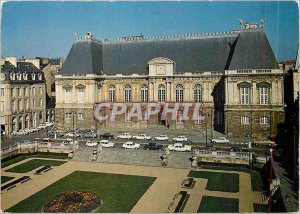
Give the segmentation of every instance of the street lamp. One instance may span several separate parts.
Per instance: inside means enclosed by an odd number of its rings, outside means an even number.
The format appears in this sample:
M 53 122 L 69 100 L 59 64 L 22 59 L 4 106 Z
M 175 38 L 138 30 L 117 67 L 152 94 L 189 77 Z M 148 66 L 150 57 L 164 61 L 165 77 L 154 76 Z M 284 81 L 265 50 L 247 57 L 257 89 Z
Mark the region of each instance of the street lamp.
M 269 199 L 268 204 L 269 202 L 269 206 L 268 210 L 270 214 L 272 210 L 272 181 L 273 177 L 272 179 L 273 175 L 272 177 L 273 172 L 272 167 L 273 153 L 274 149 L 273 148 L 273 143 L 272 146 L 270 150 L 270 155 L 271 153 L 270 160 L 270 180 L 269 195 Z

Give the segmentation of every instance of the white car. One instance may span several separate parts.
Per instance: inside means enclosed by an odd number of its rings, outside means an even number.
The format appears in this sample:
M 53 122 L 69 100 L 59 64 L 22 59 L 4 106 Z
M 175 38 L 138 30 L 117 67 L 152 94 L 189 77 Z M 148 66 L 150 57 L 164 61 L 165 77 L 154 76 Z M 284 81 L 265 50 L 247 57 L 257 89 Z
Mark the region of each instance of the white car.
M 33 132 L 37 131 L 41 130 L 36 127 L 32 127 L 31 129 Z
M 86 147 L 94 147 L 98 146 L 98 142 L 92 141 L 87 141 L 86 143 Z
M 34 143 L 28 140 L 23 140 L 19 143 L 24 144 L 32 144 Z
M 129 133 L 124 133 L 122 134 L 117 136 L 118 139 L 131 139 L 132 137 L 133 136 Z
M 138 134 L 140 135 L 132 136 L 132 139 L 143 140 L 151 140 L 151 136 L 147 136 L 146 134 Z
M 153 140 L 160 141 L 168 141 L 169 139 L 167 135 L 161 135 L 153 138 L 155 139 Z
M 213 143 L 217 143 L 224 144 L 229 143 L 229 140 L 224 137 L 219 137 L 215 139 L 212 139 L 211 142 Z
M 29 133 L 23 130 L 19 130 L 19 131 L 14 132 L 14 135 L 26 135 Z
M 28 129 L 28 128 L 24 130 L 24 131 L 28 133 L 32 133 L 35 132 L 31 129 Z
M 129 142 L 124 143 L 122 146 L 122 148 L 127 149 L 139 149 L 140 148 L 140 144 L 129 141 Z
M 115 144 L 111 142 L 108 140 L 101 140 L 100 143 L 101 146 L 105 148 L 113 148 Z
M 184 145 L 181 143 L 176 143 L 173 145 L 169 145 L 168 148 L 170 151 L 175 151 L 190 152 L 191 150 L 191 146 L 189 145 Z
M 64 135 L 67 137 L 74 137 L 72 136 L 76 137 L 79 137 L 80 135 L 76 133 L 72 132 L 70 132 Z
M 44 129 L 48 127 L 46 124 L 39 124 L 39 127 L 42 129 Z
M 184 136 L 179 136 L 174 138 L 173 137 L 173 141 L 178 142 L 188 142 L 188 138 Z

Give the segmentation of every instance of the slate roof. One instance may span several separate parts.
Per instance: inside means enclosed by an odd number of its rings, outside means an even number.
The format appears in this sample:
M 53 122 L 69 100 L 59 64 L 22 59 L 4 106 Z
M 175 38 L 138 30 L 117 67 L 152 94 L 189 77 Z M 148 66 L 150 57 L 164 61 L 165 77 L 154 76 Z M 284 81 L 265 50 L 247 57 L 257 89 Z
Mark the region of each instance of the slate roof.
M 206 71 L 221 71 L 229 69 L 256 69 L 263 68 L 267 69 L 278 68 L 278 66 L 273 52 L 263 29 L 253 29 L 249 30 L 242 30 L 239 32 L 224 33 L 196 36 L 157 38 L 130 40 L 100 40 L 91 39 L 75 41 L 63 65 L 61 75 L 101 74 L 131 74 L 135 73 L 142 74 L 148 74 L 148 62 L 157 57 L 164 57 L 175 61 L 176 65 L 175 73 L 190 72 L 196 73 Z
M 38 69 L 33 63 L 29 62 L 17 62 L 17 66 L 16 67 L 12 64 L 10 62 L 6 61 L 1 67 L 1 73 L 4 73 L 5 75 L 5 81 L 9 81 L 18 82 L 22 81 L 22 82 L 26 81 L 33 82 L 44 82 L 45 80 L 44 74 L 42 70 Z M 17 73 L 15 74 L 22 73 L 20 74 L 27 73 L 28 75 L 28 79 L 26 80 L 10 80 L 10 74 L 13 73 Z M 32 80 L 32 73 L 34 73 L 42 75 L 42 80 L 38 80 L 38 79 L 37 76 L 35 80 Z

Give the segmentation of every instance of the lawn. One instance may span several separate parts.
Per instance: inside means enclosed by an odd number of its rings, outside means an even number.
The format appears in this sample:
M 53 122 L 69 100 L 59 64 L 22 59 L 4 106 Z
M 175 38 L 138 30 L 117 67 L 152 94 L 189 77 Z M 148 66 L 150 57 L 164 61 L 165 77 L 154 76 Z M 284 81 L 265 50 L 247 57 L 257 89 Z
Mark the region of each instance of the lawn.
M 13 177 L 5 176 L 1 176 L 1 184 L 13 179 L 15 178 Z
M 124 175 L 104 173 L 88 172 L 76 171 L 54 183 L 46 188 L 8 209 L 7 212 L 16 212 L 29 213 L 40 212 L 45 203 L 52 199 L 56 194 L 72 190 L 93 191 L 100 197 L 103 203 L 95 212 L 102 212 L 106 213 L 111 212 L 115 213 L 130 212 L 133 207 L 153 183 L 156 178 L 152 177 Z
M 200 213 L 200 212 L 209 213 L 238 213 L 239 211 L 239 199 L 229 198 L 216 197 L 208 196 L 203 196 L 199 207 L 197 212 Z
M 67 162 L 66 161 L 62 161 L 46 160 L 38 159 L 35 159 L 31 160 L 22 164 L 16 166 L 10 169 L 4 171 L 10 172 L 23 173 L 25 173 L 40 167 L 43 166 L 49 165 L 50 166 L 58 166 L 63 164 Z
M 1 168 L 4 168 L 13 164 L 29 158 L 47 158 L 62 159 L 66 159 L 67 157 L 67 155 L 65 155 L 54 153 L 39 153 L 37 154 L 23 155 L 17 156 L 11 159 L 5 160 L 1 160 Z
M 207 190 L 215 191 L 228 192 L 239 192 L 239 174 L 231 173 L 216 172 L 196 171 L 192 171 L 194 170 L 190 171 L 188 175 L 189 177 L 200 178 L 208 179 L 208 183 L 206 187 Z
M 204 169 L 211 169 L 222 170 L 235 171 L 246 172 L 250 174 L 251 178 L 251 185 L 252 191 L 262 191 L 262 180 L 260 175 L 259 172 L 247 168 L 235 167 L 231 167 L 215 166 L 205 165 L 201 167 Z

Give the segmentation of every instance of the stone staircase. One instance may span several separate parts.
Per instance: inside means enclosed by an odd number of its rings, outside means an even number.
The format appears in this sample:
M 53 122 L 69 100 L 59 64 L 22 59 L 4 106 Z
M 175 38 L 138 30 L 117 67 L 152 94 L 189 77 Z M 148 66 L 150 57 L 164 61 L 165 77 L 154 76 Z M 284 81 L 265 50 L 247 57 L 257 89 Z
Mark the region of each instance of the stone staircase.
M 161 158 L 162 152 L 152 151 L 133 150 L 115 149 L 104 149 L 98 152 L 98 157 L 96 162 L 107 163 L 120 164 L 124 164 L 142 166 L 151 166 L 158 167 L 162 166 L 161 163 Z M 189 159 L 192 155 L 189 153 L 182 153 L 172 152 L 168 157 L 168 163 L 167 167 L 178 168 L 190 168 L 191 166 Z M 91 162 L 92 160 L 92 150 L 96 148 L 80 147 L 74 154 L 73 160 Z

